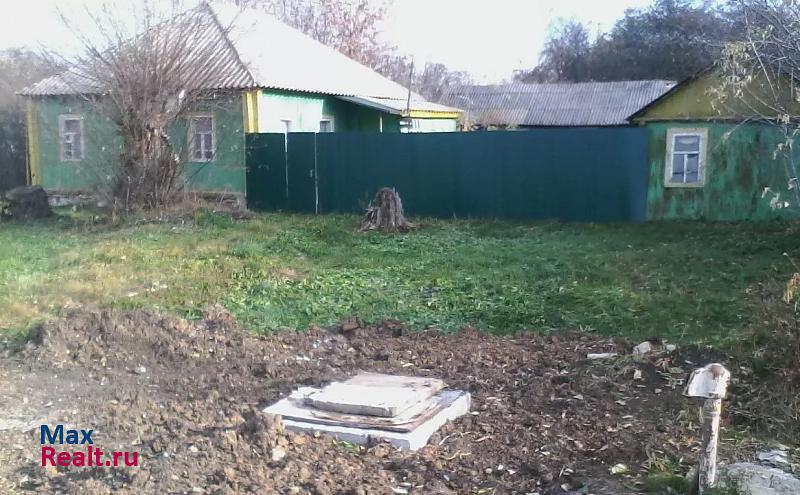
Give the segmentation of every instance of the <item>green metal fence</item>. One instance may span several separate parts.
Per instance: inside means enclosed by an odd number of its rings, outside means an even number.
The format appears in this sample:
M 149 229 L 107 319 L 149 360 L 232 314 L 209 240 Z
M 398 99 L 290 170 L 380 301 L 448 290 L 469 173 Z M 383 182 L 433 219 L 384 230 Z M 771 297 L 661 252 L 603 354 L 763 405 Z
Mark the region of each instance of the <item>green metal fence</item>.
M 421 134 L 337 133 L 252 134 L 247 136 L 248 156 L 247 198 L 249 206 L 254 209 L 306 212 L 360 212 L 380 187 L 389 186 L 398 189 L 408 214 L 428 216 L 527 219 L 552 219 L 568 221 L 642 221 L 645 216 L 647 164 L 647 133 L 642 128 L 571 128 L 524 131 Z

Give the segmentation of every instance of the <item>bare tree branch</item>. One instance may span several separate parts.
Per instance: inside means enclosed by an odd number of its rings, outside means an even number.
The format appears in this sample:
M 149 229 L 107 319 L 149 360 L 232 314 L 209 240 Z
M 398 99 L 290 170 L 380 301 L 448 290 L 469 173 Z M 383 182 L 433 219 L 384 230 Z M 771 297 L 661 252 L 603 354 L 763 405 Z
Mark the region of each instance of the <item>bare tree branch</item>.
M 64 12 L 61 16 L 83 47 L 83 53 L 72 59 L 61 61 L 69 67 L 59 78 L 98 115 L 107 118 L 114 126 L 122 145 L 119 165 L 110 172 L 106 166 L 99 175 L 108 174 L 102 184 L 116 207 L 126 211 L 135 208 L 157 208 L 173 201 L 183 185 L 180 181 L 185 165 L 192 160 L 186 150 L 192 147 L 191 136 L 183 143 L 174 139 L 176 133 L 184 132 L 189 114 L 201 101 L 212 102 L 220 95 L 204 83 L 214 75 L 208 73 L 208 61 L 213 60 L 225 46 L 225 30 L 205 5 L 182 11 L 178 2 L 165 12 L 157 9 L 151 0 L 145 0 L 131 17 L 135 22 L 128 26 L 118 11 L 107 4 L 95 11 L 86 11 L 92 25 L 91 36 L 76 28 Z
M 784 140 L 775 149 L 775 156 L 783 158 L 788 183 L 787 190 L 792 203 L 782 200 L 782 192 L 765 190 L 765 194 L 772 194 L 772 204 L 777 207 L 800 206 L 800 189 L 798 185 L 798 170 L 794 150 L 794 143 L 800 129 L 800 94 L 797 89 L 796 78 L 800 71 L 800 3 L 796 0 L 740 0 L 736 3 L 744 14 L 745 29 L 741 39 L 727 44 L 718 63 L 722 76 L 720 86 L 711 90 L 715 105 L 729 113 L 777 127 Z

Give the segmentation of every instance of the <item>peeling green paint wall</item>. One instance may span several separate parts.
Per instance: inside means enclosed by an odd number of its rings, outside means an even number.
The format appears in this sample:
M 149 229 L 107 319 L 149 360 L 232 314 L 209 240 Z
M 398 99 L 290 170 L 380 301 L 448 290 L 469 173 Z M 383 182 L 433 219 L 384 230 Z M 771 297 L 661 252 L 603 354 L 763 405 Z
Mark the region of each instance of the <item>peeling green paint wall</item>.
M 33 99 L 36 115 L 36 129 L 31 131 L 37 133 L 42 185 L 47 189 L 63 191 L 87 191 L 110 187 L 110 176 L 119 159 L 121 148 L 121 141 L 112 122 L 94 112 L 89 104 L 77 97 L 42 97 Z M 183 175 L 189 189 L 208 192 L 228 192 L 244 194 L 245 190 L 245 151 L 242 102 L 240 94 L 219 94 L 213 101 L 200 102 L 194 111 L 213 113 L 215 118 L 217 153 L 213 161 L 205 163 L 185 163 Z M 84 159 L 80 161 L 62 162 L 60 157 L 59 116 L 64 114 L 82 115 L 84 119 Z M 188 150 L 183 149 L 187 141 L 187 127 L 185 122 L 175 126 L 171 134 L 176 151 L 181 156 L 188 156 Z
M 649 135 L 649 173 L 647 203 L 647 219 L 652 220 L 698 219 L 724 221 L 747 220 L 762 220 L 797 216 L 797 209 L 772 209 L 769 204 L 769 197 L 762 197 L 764 188 L 768 187 L 786 197 L 788 180 L 783 157 L 774 158 L 775 147 L 783 140 L 775 128 L 764 124 L 742 124 L 694 121 L 690 122 L 652 122 L 647 124 Z M 708 130 L 706 165 L 706 182 L 703 188 L 664 188 L 664 178 L 667 143 L 667 131 L 672 128 L 704 128 Z
M 216 152 L 213 160 L 209 162 L 186 162 L 183 173 L 189 189 L 199 191 L 244 194 L 246 187 L 244 120 L 242 96 L 240 93 L 220 93 L 212 99 L 199 102 L 193 110 L 202 113 L 213 113 L 215 122 Z M 176 125 L 172 134 L 176 149 L 182 156 L 188 159 L 190 155 L 186 145 L 188 135 L 185 121 Z
M 32 131 L 38 134 L 38 149 L 40 162 L 41 184 L 44 188 L 66 191 L 77 190 L 84 191 L 101 188 L 108 183 L 108 176 L 118 159 L 122 141 L 114 133 L 114 124 L 93 112 L 90 105 L 78 98 L 55 97 L 35 98 L 36 129 Z M 59 116 L 66 114 L 83 116 L 84 148 L 84 159 L 80 161 L 61 161 L 60 151 Z

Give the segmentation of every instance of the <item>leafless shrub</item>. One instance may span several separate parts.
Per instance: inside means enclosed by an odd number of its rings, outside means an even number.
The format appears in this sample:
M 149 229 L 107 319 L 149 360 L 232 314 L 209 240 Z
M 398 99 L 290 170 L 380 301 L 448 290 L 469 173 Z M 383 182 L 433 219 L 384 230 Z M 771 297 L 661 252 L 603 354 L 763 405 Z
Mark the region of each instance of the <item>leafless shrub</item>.
M 756 121 L 774 126 L 783 138 L 774 151 L 775 158 L 784 162 L 787 179 L 787 191 L 764 190 L 764 194 L 770 196 L 771 204 L 774 208 L 800 207 L 800 189 L 798 185 L 798 168 L 794 151 L 794 143 L 800 133 L 800 118 L 797 113 L 800 106 L 800 87 L 797 82 L 800 76 L 800 4 L 797 0 L 739 0 L 744 26 L 743 36 L 737 41 L 727 43 L 718 65 L 722 75 L 720 86 L 710 89 L 714 103 L 724 112 L 744 117 L 749 121 Z
M 710 90 L 713 102 L 722 114 L 738 116 L 743 122 L 758 122 L 773 127 L 781 138 L 774 149 L 774 158 L 783 162 L 787 183 L 786 189 L 778 191 L 765 189 L 764 195 L 769 197 L 772 208 L 800 208 L 800 190 L 798 186 L 798 169 L 795 153 L 795 142 L 800 133 L 800 88 L 797 81 L 800 76 L 800 3 L 796 0 L 741 0 L 737 2 L 741 14 L 745 32 L 738 41 L 728 43 L 717 66 L 721 74 L 720 83 Z M 762 311 L 759 326 L 748 339 L 742 339 L 737 353 L 750 372 L 732 407 L 734 414 L 746 424 L 794 442 L 800 440 L 800 369 L 797 362 L 800 355 L 800 311 L 798 307 L 800 276 L 796 272 L 787 282 L 782 299 L 775 296 L 780 287 L 761 287 Z M 800 267 L 793 263 L 796 271 L 800 272 Z
M 207 65 L 225 41 L 224 30 L 203 6 L 184 11 L 176 2 L 166 11 L 157 8 L 155 2 L 144 0 L 132 14 L 121 12 L 118 5 L 106 4 L 98 10 L 87 11 L 92 29 L 82 31 L 72 24 L 68 15 L 62 13 L 62 19 L 81 43 L 84 52 L 68 60 L 51 54 L 50 58 L 69 68 L 59 76 L 59 82 L 84 101 L 95 114 L 106 119 L 114 128 L 119 141 L 119 165 L 111 168 L 104 162 L 92 167 L 100 191 L 106 194 L 111 205 L 118 211 L 159 208 L 175 200 L 183 186 L 182 179 L 185 164 L 193 158 L 186 155 L 194 137 L 186 131 L 187 115 L 202 101 L 213 101 L 218 95 L 207 89 Z M 187 136 L 185 141 L 174 137 L 185 132 Z M 99 147 L 113 147 L 111 143 L 97 143 Z M 214 29 L 219 29 L 218 36 L 210 36 Z M 201 161 L 208 161 L 214 157 L 203 156 Z
M 761 311 L 758 315 L 759 326 L 746 338 L 741 338 L 734 350 L 734 356 L 741 366 L 737 374 L 740 383 L 736 384 L 730 409 L 736 422 L 751 429 L 756 433 L 782 439 L 787 443 L 800 443 L 800 365 L 797 360 L 800 355 L 800 273 L 794 273 L 783 289 L 775 284 L 759 286 L 754 295 L 761 298 Z M 781 299 L 775 296 L 783 291 Z M 795 269 L 800 270 L 796 264 Z

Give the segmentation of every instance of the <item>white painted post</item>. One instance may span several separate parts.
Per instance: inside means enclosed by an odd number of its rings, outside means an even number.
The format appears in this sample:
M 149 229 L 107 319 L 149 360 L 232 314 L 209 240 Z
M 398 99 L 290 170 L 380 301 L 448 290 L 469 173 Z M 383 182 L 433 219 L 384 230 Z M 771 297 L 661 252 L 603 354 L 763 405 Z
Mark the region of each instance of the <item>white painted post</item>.
M 720 364 L 714 363 L 694 371 L 690 377 L 683 395 L 691 397 L 704 399 L 702 410 L 702 440 L 698 473 L 699 494 L 703 495 L 710 492 L 716 481 L 716 462 L 722 399 L 725 397 L 730 376 L 730 372 Z

